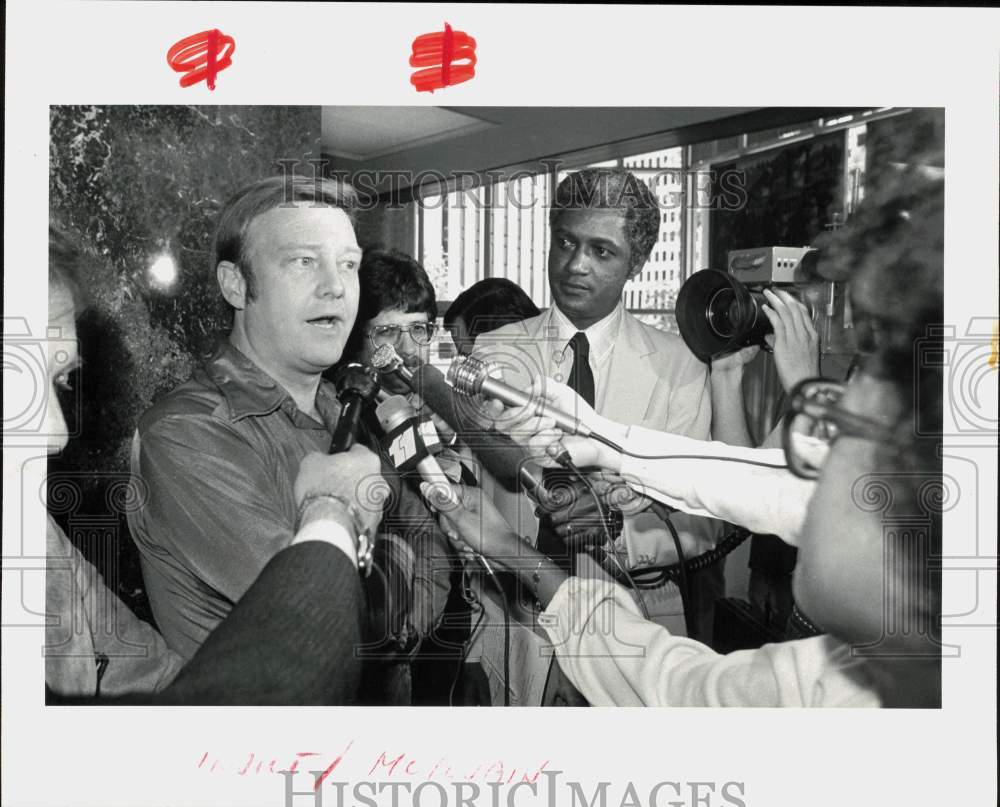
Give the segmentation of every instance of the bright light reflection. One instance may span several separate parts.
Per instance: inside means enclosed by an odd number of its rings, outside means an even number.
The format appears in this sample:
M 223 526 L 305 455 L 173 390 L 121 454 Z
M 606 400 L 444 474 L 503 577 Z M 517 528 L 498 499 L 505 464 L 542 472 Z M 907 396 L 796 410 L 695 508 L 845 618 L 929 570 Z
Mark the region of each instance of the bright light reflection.
M 149 274 L 153 283 L 162 288 L 169 288 L 174 284 L 177 278 L 177 268 L 173 257 L 168 253 L 163 253 L 156 258 L 149 267 Z

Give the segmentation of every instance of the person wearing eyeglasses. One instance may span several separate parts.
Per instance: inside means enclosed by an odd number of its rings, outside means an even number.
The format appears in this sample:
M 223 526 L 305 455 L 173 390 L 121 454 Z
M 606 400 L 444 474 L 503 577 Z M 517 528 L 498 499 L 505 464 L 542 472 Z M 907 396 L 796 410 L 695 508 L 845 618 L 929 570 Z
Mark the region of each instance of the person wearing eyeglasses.
M 461 490 L 463 507 L 434 500 L 449 537 L 517 575 L 544 609 L 538 621 L 548 632 L 561 668 L 593 705 L 940 707 L 940 582 L 930 559 L 940 556 L 942 368 L 914 362 L 917 348 L 942 350 L 943 288 L 943 183 L 927 184 L 908 175 L 872 194 L 850 224 L 827 244 L 831 259 L 851 285 L 856 320 L 870 337 L 862 364 L 845 386 L 822 379 L 805 379 L 792 390 L 780 450 L 739 448 L 620 424 L 595 416 L 568 388 L 537 379 L 532 392 L 565 411 L 573 411 L 605 441 L 560 434 L 551 419 L 508 410 L 501 421 L 511 435 L 555 464 L 565 454 L 578 467 L 601 467 L 621 474 L 634 490 L 690 513 L 711 515 L 780 536 L 800 549 L 793 581 L 795 598 L 826 633 L 723 655 L 642 618 L 630 592 L 613 582 L 570 577 L 546 556 L 523 544 L 488 500 Z
M 357 319 L 345 347 L 343 361 L 369 364 L 376 349 L 391 344 L 410 371 L 429 361 L 433 344 L 438 332 L 436 295 L 429 278 L 420 263 L 405 253 L 393 249 L 369 248 L 364 251 L 358 275 L 360 289 Z M 441 626 L 453 589 L 453 574 L 457 567 L 456 554 L 441 531 L 433 514 L 422 501 L 414 473 L 397 475 L 400 492 L 399 500 L 386 524 L 388 530 L 399 540 L 392 545 L 406 554 L 412 571 L 409 622 L 415 638 L 422 646 L 413 651 L 415 657 L 440 634 L 448 632 Z M 454 434 L 447 424 L 427 408 L 398 375 L 388 372 L 380 376 L 382 390 L 393 395 L 403 395 L 420 415 L 432 419 L 444 444 L 452 443 Z M 385 684 L 398 690 L 396 701 L 425 696 L 421 682 L 410 679 L 410 669 L 401 667 L 396 671 L 399 679 L 395 684 Z M 365 442 L 374 447 L 381 445 L 383 433 L 372 406 L 364 411 Z M 438 455 L 439 462 L 459 480 L 461 474 L 457 454 Z M 387 466 L 392 467 L 392 462 L 386 457 Z
M 394 347 L 406 367 L 411 370 L 429 361 L 431 345 L 437 335 L 437 308 L 435 291 L 423 267 L 413 258 L 397 250 L 370 248 L 365 250 L 359 272 L 361 291 L 357 321 L 345 349 L 345 356 L 368 365 L 375 350 L 385 344 Z M 393 394 L 409 394 L 410 390 L 397 375 L 385 374 L 381 379 L 383 389 Z

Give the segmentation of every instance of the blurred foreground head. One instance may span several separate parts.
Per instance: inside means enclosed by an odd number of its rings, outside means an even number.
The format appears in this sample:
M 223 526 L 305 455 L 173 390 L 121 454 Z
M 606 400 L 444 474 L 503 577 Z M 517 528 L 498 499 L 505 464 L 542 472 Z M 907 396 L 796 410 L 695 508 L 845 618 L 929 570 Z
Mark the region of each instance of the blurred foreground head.
M 809 507 L 795 578 L 795 597 L 804 610 L 826 630 L 852 646 L 852 654 L 861 661 L 856 668 L 879 693 L 885 706 L 932 707 L 940 704 L 940 574 L 933 571 L 933 560 L 941 552 L 941 508 L 947 496 L 941 476 L 942 365 L 920 357 L 942 355 L 944 179 L 916 163 L 885 174 L 844 229 L 825 235 L 815 243 L 823 255 L 820 270 L 827 278 L 850 281 L 855 324 L 865 356 L 860 371 L 847 386 L 839 407 L 890 428 L 890 438 L 872 439 L 840 435 L 833 443 Z

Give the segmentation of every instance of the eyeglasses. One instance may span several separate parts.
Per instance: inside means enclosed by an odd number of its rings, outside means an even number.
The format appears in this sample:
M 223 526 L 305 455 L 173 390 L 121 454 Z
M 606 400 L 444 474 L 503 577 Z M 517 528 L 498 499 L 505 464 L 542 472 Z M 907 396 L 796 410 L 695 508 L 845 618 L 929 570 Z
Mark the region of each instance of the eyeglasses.
M 789 394 L 790 404 L 783 421 L 783 445 L 788 466 L 794 475 L 807 479 L 817 479 L 829 453 L 832 443 L 841 436 L 857 437 L 893 444 L 899 443 L 897 437 L 887 426 L 869 418 L 846 411 L 838 405 L 844 391 L 843 384 L 819 378 L 802 380 Z
M 381 325 L 370 328 L 366 333 L 374 346 L 393 345 L 397 344 L 402 333 L 407 333 L 415 344 L 423 346 L 430 344 L 437 332 L 437 324 L 430 322 L 414 323 L 408 326 L 392 325 Z

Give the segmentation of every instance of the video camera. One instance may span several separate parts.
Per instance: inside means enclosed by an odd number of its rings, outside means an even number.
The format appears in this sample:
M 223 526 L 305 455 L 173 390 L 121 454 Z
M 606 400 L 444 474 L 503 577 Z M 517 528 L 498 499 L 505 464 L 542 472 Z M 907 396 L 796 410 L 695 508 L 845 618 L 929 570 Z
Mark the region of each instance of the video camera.
M 769 350 L 764 337 L 774 331 L 760 307 L 766 303 L 763 290 L 780 286 L 806 305 L 820 335 L 820 352 L 852 352 L 845 333 L 851 328 L 849 303 L 842 284 L 824 280 L 817 271 L 819 252 L 811 247 L 791 247 L 771 246 L 728 252 L 728 272 L 709 269 L 696 272 L 681 286 L 676 303 L 676 316 L 681 336 L 694 354 L 705 362 L 755 344 Z

